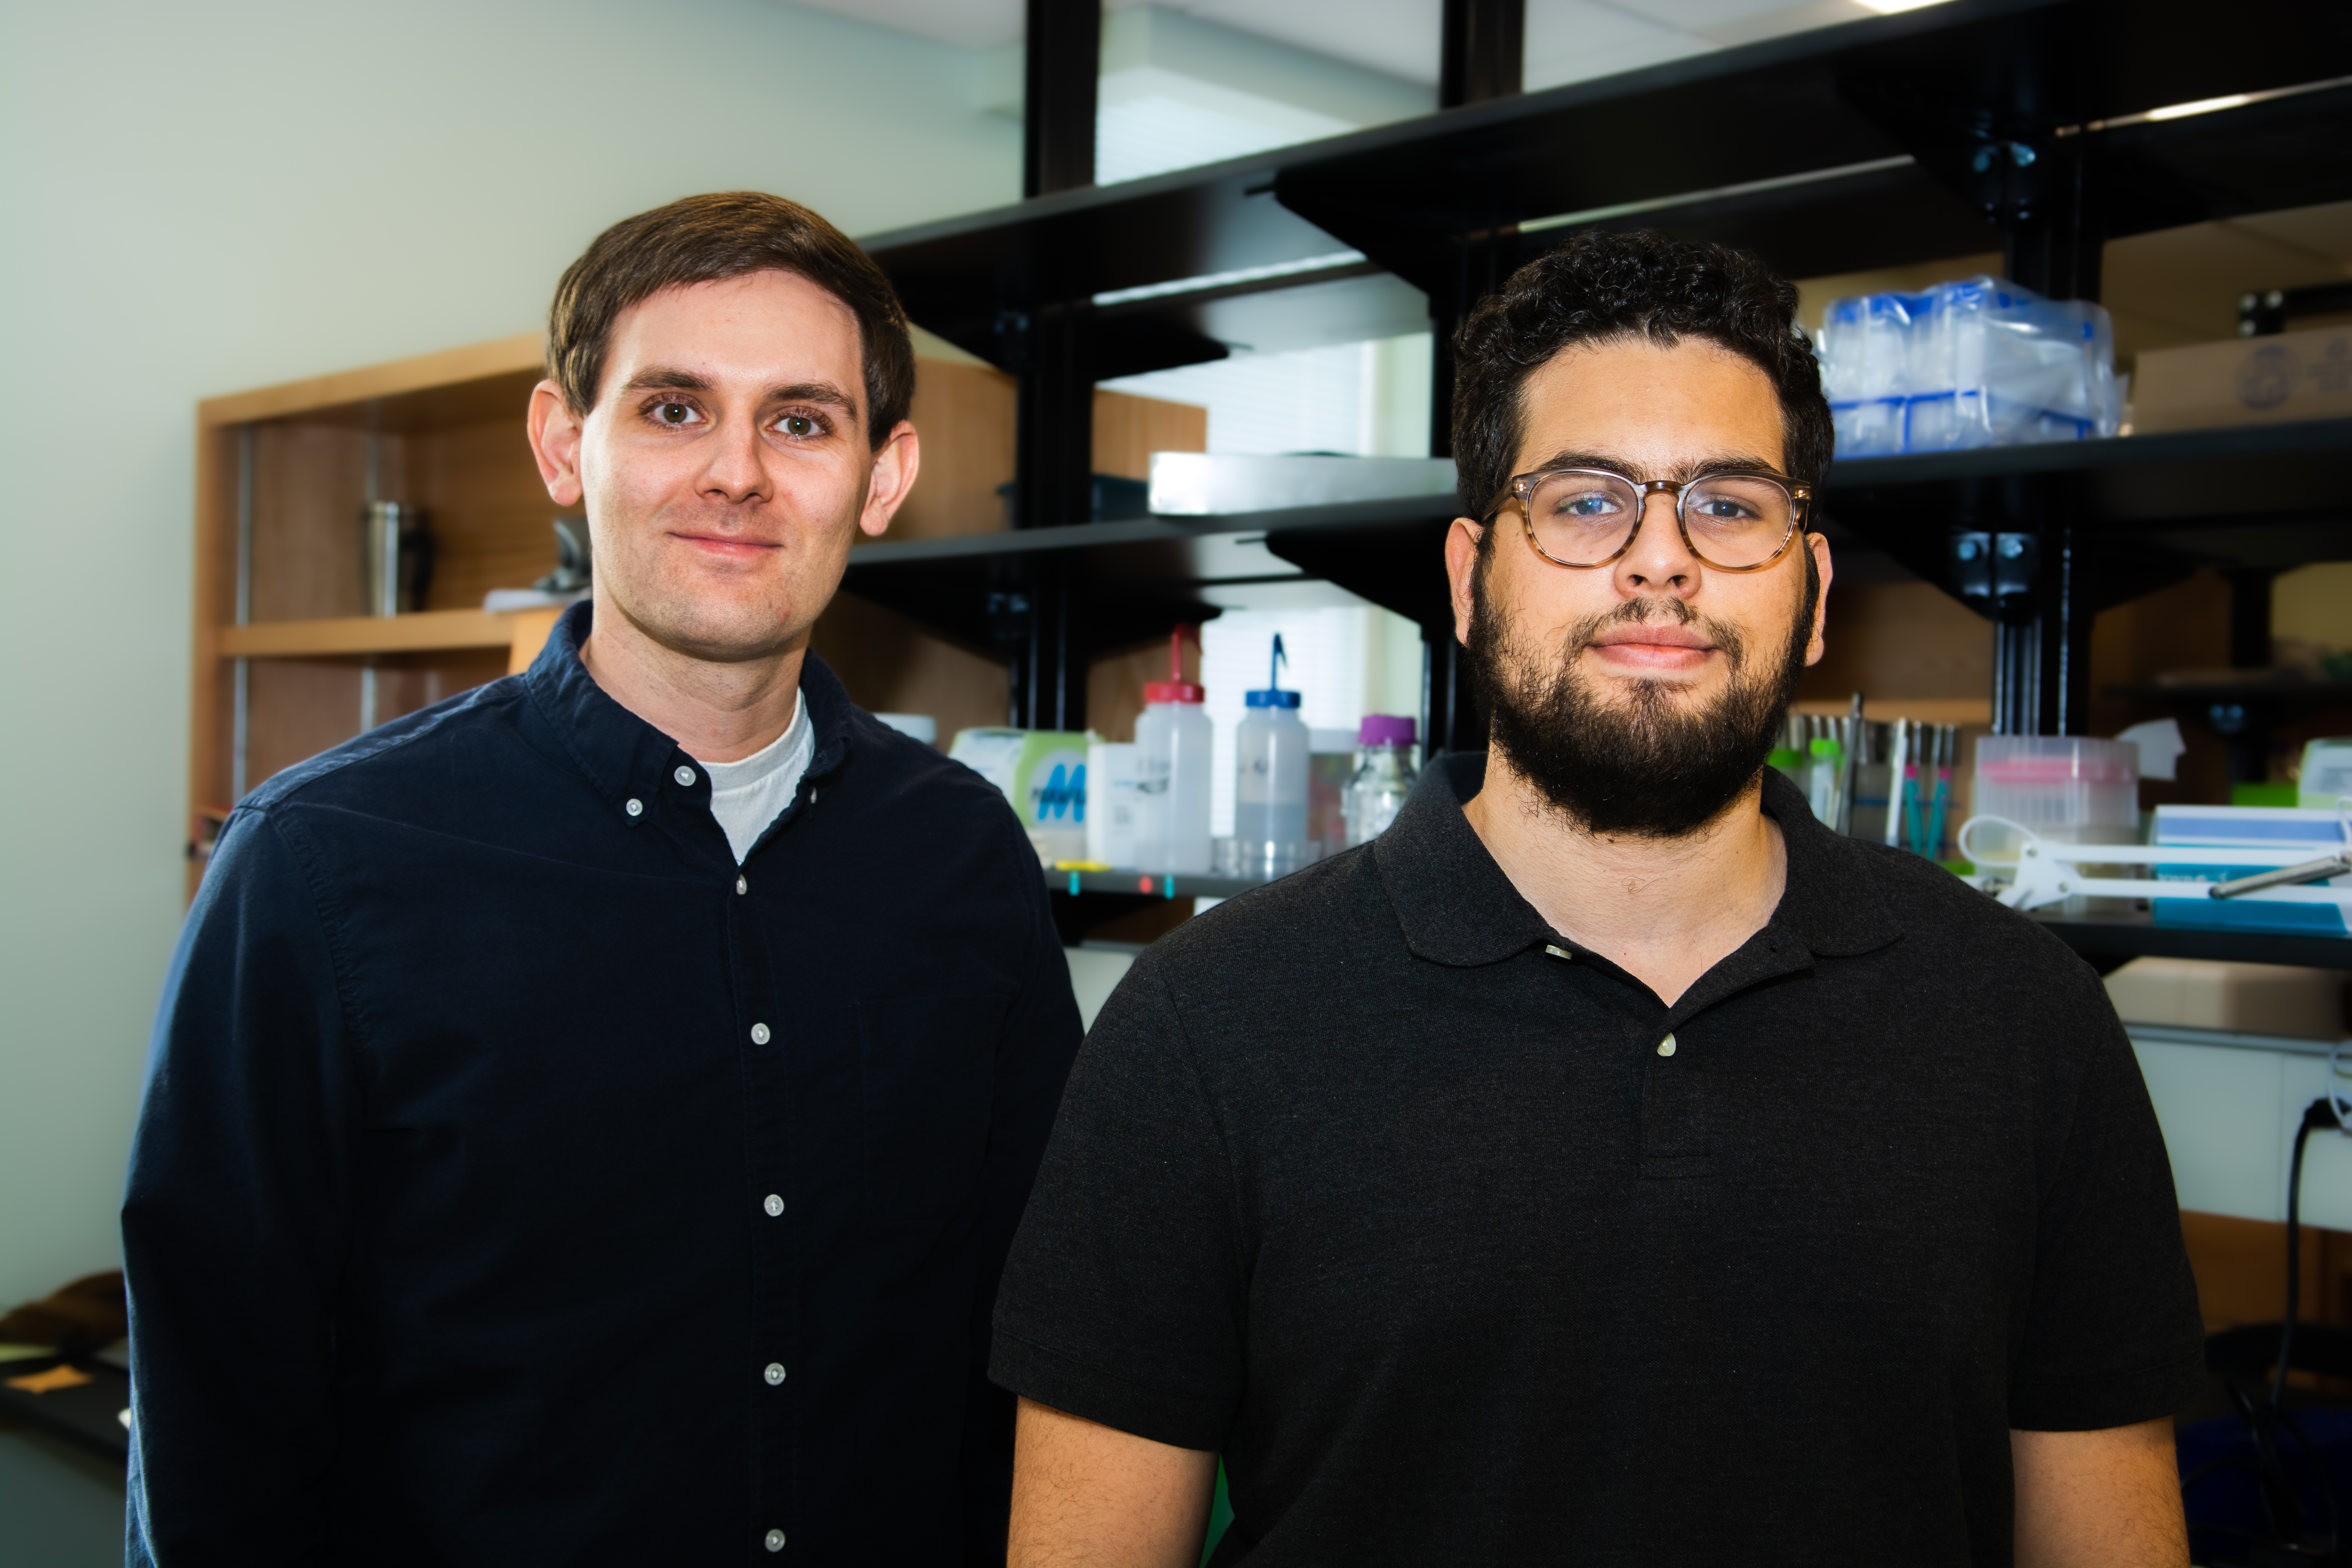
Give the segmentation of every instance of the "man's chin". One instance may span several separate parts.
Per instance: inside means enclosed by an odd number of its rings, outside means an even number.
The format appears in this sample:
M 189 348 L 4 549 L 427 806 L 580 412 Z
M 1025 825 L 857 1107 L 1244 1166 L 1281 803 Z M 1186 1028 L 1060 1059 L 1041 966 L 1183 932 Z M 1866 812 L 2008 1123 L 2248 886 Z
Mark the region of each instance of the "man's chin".
M 772 658 L 790 650 L 796 639 L 793 616 L 764 601 L 755 604 L 712 604 L 706 599 L 681 604 L 634 605 L 616 601 L 616 607 L 638 632 L 667 651 L 703 662 L 729 664 Z

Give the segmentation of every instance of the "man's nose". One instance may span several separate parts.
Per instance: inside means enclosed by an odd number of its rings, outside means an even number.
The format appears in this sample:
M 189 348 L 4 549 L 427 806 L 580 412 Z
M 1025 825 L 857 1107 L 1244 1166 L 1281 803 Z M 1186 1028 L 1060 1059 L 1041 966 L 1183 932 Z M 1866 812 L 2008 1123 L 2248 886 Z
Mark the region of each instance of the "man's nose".
M 725 421 L 710 439 L 701 489 L 706 495 L 715 495 L 737 504 L 768 497 L 770 488 L 759 434 L 751 420 Z
M 1685 596 L 1697 590 L 1700 563 L 1691 553 L 1683 538 L 1677 512 L 1677 498 L 1672 491 L 1657 490 L 1645 493 L 1641 523 L 1628 552 L 1615 563 L 1615 577 L 1620 591 L 1631 598 L 1645 593 L 1665 592 Z

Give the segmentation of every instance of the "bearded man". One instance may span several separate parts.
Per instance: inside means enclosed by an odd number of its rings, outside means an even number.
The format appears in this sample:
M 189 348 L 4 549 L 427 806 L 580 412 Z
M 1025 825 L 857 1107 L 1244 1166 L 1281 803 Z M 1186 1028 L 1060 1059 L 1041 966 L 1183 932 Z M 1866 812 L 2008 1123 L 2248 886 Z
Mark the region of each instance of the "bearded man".
M 1490 752 L 1440 758 L 1387 835 L 1187 925 L 1138 962 L 1084 1047 L 999 1296 L 992 1374 L 1020 1394 L 1011 1563 L 1141 1567 L 1194 1562 L 1221 1454 L 1234 1516 L 1215 1563 L 2185 1563 L 2169 1415 L 2200 1393 L 2200 1325 L 2163 1145 L 2130 1049 L 2094 973 L 2053 938 L 1919 858 L 1832 835 L 1766 763 L 1801 667 L 1821 658 L 1830 549 L 1804 525 L 1832 434 L 1791 288 L 1739 252 L 1640 235 L 1584 237 L 1523 269 L 1462 329 L 1454 441 L 1465 503 L 1444 552 L 1456 621 L 1491 714 Z

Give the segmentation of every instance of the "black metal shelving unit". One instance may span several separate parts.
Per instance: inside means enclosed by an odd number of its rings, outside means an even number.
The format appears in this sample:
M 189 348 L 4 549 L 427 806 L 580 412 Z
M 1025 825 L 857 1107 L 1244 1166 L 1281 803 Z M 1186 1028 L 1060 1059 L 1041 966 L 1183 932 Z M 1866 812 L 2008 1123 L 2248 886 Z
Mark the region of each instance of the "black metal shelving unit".
M 1026 201 L 867 239 L 915 319 L 1023 381 L 1017 526 L 1012 534 L 859 548 L 847 585 L 1013 662 L 1013 722 L 1080 728 L 1089 656 L 1203 614 L 1205 586 L 1304 574 L 1334 582 L 1421 623 L 1432 651 L 1423 731 L 1439 748 L 1475 742 L 1434 548 L 1454 507 L 1443 498 L 1238 518 L 1087 521 L 1090 389 L 1095 380 L 1225 357 L 1229 340 L 1265 349 L 1435 329 L 1433 452 L 1448 451 L 1451 328 L 1513 268 L 1582 228 L 1643 226 L 1752 248 L 1786 277 L 1818 276 L 2000 249 L 2010 278 L 2055 298 L 2097 298 L 2104 241 L 2166 227 L 2352 197 L 2352 10 L 2336 0 L 2257 0 L 2219 14 L 2200 0 L 1955 0 L 1532 94 L 1514 93 L 1518 48 L 1509 0 L 1450 0 L 1444 9 L 1445 108 L 1422 118 L 1149 179 L 1091 186 L 1091 49 L 1031 49 Z M 1831 537 L 1884 549 L 1995 623 L 1995 728 L 2009 733 L 2079 731 L 2086 708 L 2090 625 L 2095 613 L 2211 563 L 2261 576 L 2309 560 L 2352 557 L 2352 500 L 2332 479 L 2352 456 L 2352 420 L 1841 462 L 1822 505 Z M 1083 0 L 1031 0 L 1031 30 L 1076 27 Z M 2242 101 L 2195 115 L 2151 119 L 2148 110 L 2228 97 Z

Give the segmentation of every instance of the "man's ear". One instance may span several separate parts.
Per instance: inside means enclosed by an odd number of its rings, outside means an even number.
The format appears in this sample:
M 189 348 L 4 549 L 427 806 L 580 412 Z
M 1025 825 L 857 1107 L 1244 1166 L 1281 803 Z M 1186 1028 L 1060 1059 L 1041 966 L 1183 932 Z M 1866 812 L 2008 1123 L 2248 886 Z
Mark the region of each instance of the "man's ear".
M 1486 529 L 1467 516 L 1455 518 L 1445 539 L 1444 555 L 1457 640 L 1466 646 L 1472 618 L 1480 542 Z
M 894 427 L 880 447 L 874 452 L 866 500 L 859 518 L 859 529 L 870 538 L 882 535 L 916 481 L 919 468 L 919 441 L 914 426 L 903 419 Z
M 1817 664 L 1825 655 L 1824 630 L 1827 601 L 1833 574 L 1829 542 L 1822 534 L 1810 533 L 1805 536 L 1805 546 L 1811 551 L 1818 578 L 1811 629 L 1805 658 L 1806 666 Z
M 583 437 L 582 418 L 572 412 L 555 381 L 543 379 L 532 390 L 527 418 L 529 439 L 548 492 L 557 505 L 569 508 L 579 503 L 584 489 L 578 465 Z

